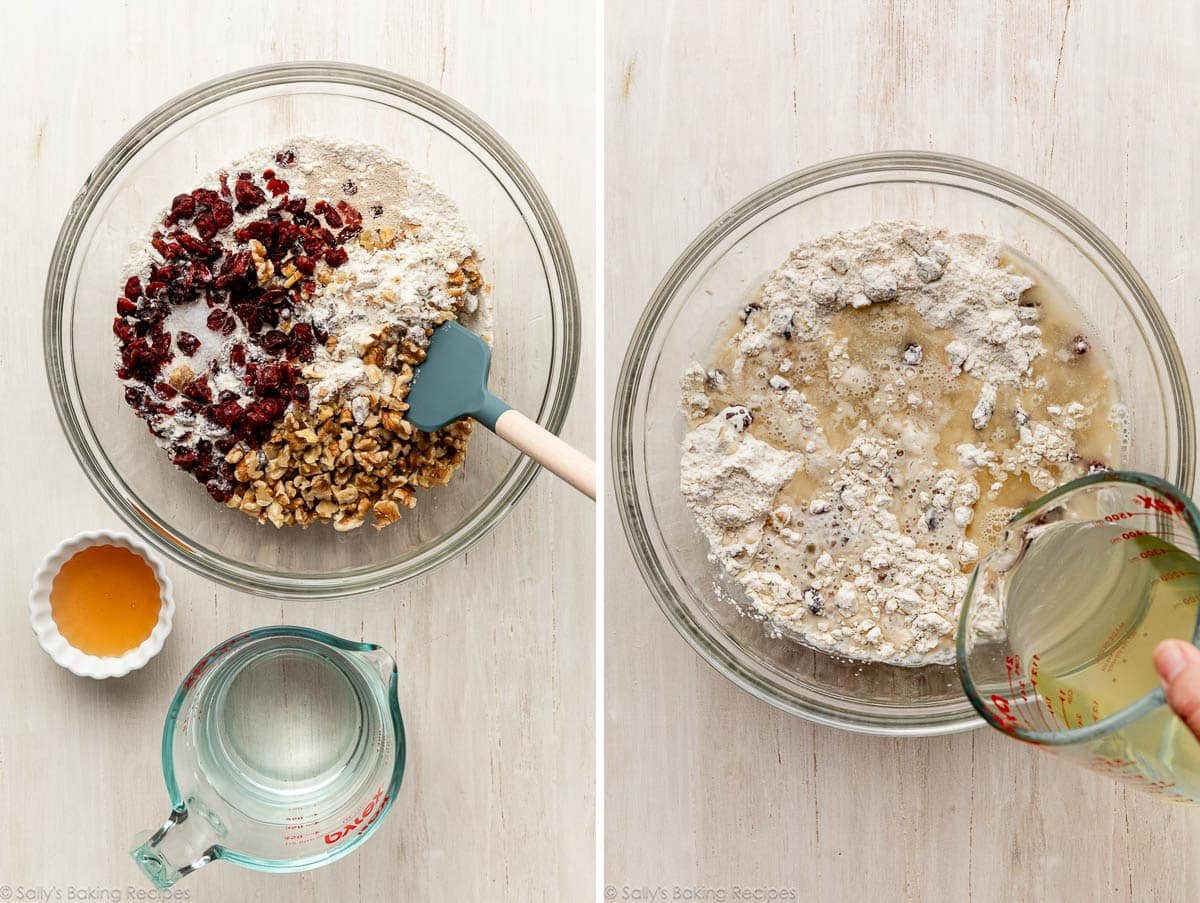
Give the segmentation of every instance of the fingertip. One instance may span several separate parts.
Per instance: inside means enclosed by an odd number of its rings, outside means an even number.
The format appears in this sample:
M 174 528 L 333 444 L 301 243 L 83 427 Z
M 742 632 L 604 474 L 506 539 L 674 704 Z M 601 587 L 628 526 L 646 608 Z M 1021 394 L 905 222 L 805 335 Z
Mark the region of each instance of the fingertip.
M 1154 650 L 1153 659 L 1158 676 L 1164 685 L 1171 683 L 1180 673 L 1195 663 L 1200 661 L 1200 649 L 1188 642 L 1177 639 L 1168 639 L 1159 643 Z

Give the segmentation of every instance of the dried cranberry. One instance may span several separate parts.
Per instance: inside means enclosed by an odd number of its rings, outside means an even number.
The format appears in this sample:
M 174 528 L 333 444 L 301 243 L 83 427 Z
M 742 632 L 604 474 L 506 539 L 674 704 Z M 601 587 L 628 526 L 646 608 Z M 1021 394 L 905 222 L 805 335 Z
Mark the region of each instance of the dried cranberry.
M 275 160 L 278 165 L 285 167 L 289 167 L 294 165 L 296 159 L 294 150 L 290 148 L 285 148 L 275 154 Z
M 145 296 L 149 298 L 155 298 L 167 290 L 167 286 L 165 282 L 156 280 L 152 280 L 147 285 L 145 291 Z
M 244 212 L 251 210 L 266 202 L 266 196 L 262 189 L 255 185 L 248 177 L 238 177 L 234 185 L 234 195 L 237 201 L 238 210 Z
M 299 323 L 294 326 L 292 333 L 293 338 L 302 342 L 311 344 L 314 340 L 314 335 L 311 325 L 304 323 Z
M 348 260 L 348 255 L 344 248 L 339 247 L 331 249 L 325 253 L 324 259 L 329 266 L 333 267 L 337 267 L 344 263 Z
M 276 247 L 272 253 L 272 257 L 277 260 L 282 258 L 291 248 L 294 243 L 299 240 L 301 234 L 300 230 L 295 224 L 288 222 L 279 222 L 276 233 Z
M 273 223 L 265 219 L 250 222 L 244 227 L 236 232 L 236 238 L 242 243 L 254 239 L 268 246 L 273 242 L 277 226 Z
M 209 416 L 215 422 L 227 428 L 233 427 L 244 415 L 244 409 L 235 399 L 221 403 L 214 407 Z
M 803 591 L 801 595 L 803 600 L 811 613 L 816 616 L 820 616 L 823 612 L 824 606 L 822 595 L 819 590 L 814 587 L 809 587 Z
M 168 220 L 171 225 L 183 219 L 189 219 L 193 217 L 196 211 L 196 200 L 189 194 L 179 194 L 173 200 Z
M 200 347 L 201 343 L 199 339 L 190 333 L 182 331 L 177 334 L 176 341 L 180 349 L 188 356 L 193 356 Z
M 210 479 L 205 485 L 206 490 L 212 498 L 221 503 L 227 502 L 232 495 L 232 489 L 227 481 L 216 479 Z
M 117 312 L 123 316 L 130 316 L 137 310 L 137 306 L 135 302 L 127 297 L 120 297 L 117 301 Z
M 205 212 L 200 214 L 195 218 L 194 223 L 197 232 L 202 239 L 209 240 L 216 236 L 219 230 L 213 214 Z
M 130 343 L 135 337 L 134 327 L 121 317 L 115 317 L 113 324 L 113 333 L 120 339 L 122 343 Z
M 225 321 L 220 331 L 222 335 L 229 336 L 233 334 L 237 327 L 236 320 L 232 317 L 228 317 Z
M 183 394 L 189 398 L 207 404 L 211 404 L 212 400 L 212 393 L 207 381 L 207 377 L 202 375 L 193 380 L 183 388 Z
M 189 266 L 187 273 L 187 279 L 192 283 L 203 286 L 209 284 L 212 280 L 212 273 L 210 267 L 204 263 L 197 261 L 193 261 Z
M 293 400 L 297 403 L 303 405 L 307 405 L 309 401 L 309 387 L 305 384 L 301 383 L 293 386 L 291 395 Z
M 154 385 L 154 392 L 161 398 L 165 400 L 170 400 L 176 397 L 178 393 L 174 387 L 167 383 L 163 382 L 159 382 Z
M 259 341 L 261 347 L 269 353 L 274 354 L 278 353 L 287 345 L 288 341 L 286 334 L 278 330 L 270 330 L 263 335 Z
M 287 193 L 289 189 L 289 184 L 283 180 L 271 177 L 266 183 L 267 189 L 274 198 Z
M 234 277 L 242 276 L 248 273 L 251 268 L 252 259 L 249 251 L 242 251 L 233 255 L 228 260 L 228 268 L 227 272 Z
M 314 206 L 313 210 L 315 214 L 324 218 L 330 227 L 339 228 L 344 224 L 341 216 L 333 207 L 323 200 L 319 200 Z
M 277 398 L 267 398 L 257 402 L 259 409 L 267 415 L 271 421 L 275 420 L 282 415 L 287 406 L 287 401 Z
M 182 232 L 177 235 L 177 242 L 192 255 L 201 258 L 208 258 L 215 255 L 215 249 L 204 241 L 186 232 Z
M 219 196 L 217 192 L 210 189 L 198 188 L 191 192 L 191 196 L 198 207 L 202 207 L 211 210 L 219 201 Z
M 173 455 L 172 460 L 175 466 L 187 472 L 194 470 L 198 464 L 198 458 L 194 453 L 185 450 L 183 451 L 178 451 Z
M 316 262 L 313 258 L 303 255 L 297 255 L 291 261 L 299 271 L 305 275 L 311 275 L 315 272 Z
M 360 225 L 354 225 L 343 228 L 338 234 L 336 239 L 338 244 L 344 244 L 355 236 L 359 234 L 362 230 Z
M 293 215 L 306 212 L 307 199 L 303 198 L 298 198 L 296 199 L 289 200 L 285 206 L 286 210 Z
M 245 346 L 240 343 L 233 345 L 230 351 L 230 362 L 235 366 L 244 368 L 246 365 Z
M 145 390 L 139 387 L 129 386 L 124 389 L 124 396 L 127 403 L 136 409 L 140 409 L 144 406 L 145 400 Z
M 218 309 L 214 309 L 209 314 L 206 321 L 208 328 L 215 332 L 220 332 L 225 324 L 227 317 L 226 313 L 222 310 Z
M 219 200 L 212 206 L 212 214 L 214 221 L 219 229 L 223 229 L 232 224 L 234 217 L 233 207 L 228 202 Z
M 224 172 L 219 173 L 220 192 L 220 196 L 228 199 L 231 195 L 228 183 L 228 174 Z
M 137 276 L 131 276 L 127 281 L 124 288 L 124 296 L 135 301 L 143 295 L 142 286 L 140 280 Z
M 290 366 L 283 362 L 263 367 L 255 372 L 255 388 L 269 390 L 278 388 L 282 384 L 290 384 L 291 380 Z
M 337 201 L 337 207 L 348 226 L 361 226 L 362 222 L 362 216 L 358 210 L 344 200 Z

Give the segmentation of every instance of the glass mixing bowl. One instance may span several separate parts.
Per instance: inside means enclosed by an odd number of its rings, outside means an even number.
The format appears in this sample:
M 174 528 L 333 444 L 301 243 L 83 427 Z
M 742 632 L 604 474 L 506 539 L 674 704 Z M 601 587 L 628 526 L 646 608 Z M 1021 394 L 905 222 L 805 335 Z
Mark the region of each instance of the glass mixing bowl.
M 717 571 L 707 560 L 708 548 L 679 491 L 680 447 L 686 424 L 679 408 L 679 380 L 686 366 L 718 339 L 718 325 L 752 298 L 766 276 L 800 243 L 832 231 L 859 227 L 881 220 L 908 219 L 997 237 L 1032 260 L 1064 286 L 1116 364 L 1119 394 L 1132 410 L 1132 440 L 1126 467 L 1163 476 L 1192 493 L 1194 430 L 1192 401 L 1178 347 L 1149 289 L 1124 255 L 1083 216 L 1040 188 L 1003 171 L 973 161 L 934 153 L 875 153 L 842 159 L 791 175 L 760 190 L 718 218 L 682 254 L 659 285 L 637 325 L 618 379 L 613 417 L 612 452 L 618 510 L 635 559 L 652 594 L 680 633 L 712 666 L 748 692 L 787 711 L 824 724 L 871 733 L 924 735 L 954 732 L 981 725 L 951 665 L 914 669 L 841 660 L 786 639 L 769 639 L 760 623 L 743 616 L 716 589 Z
M 483 122 L 452 100 L 424 85 L 377 70 L 331 63 L 302 63 L 249 69 L 209 82 L 164 104 L 122 137 L 91 174 L 67 214 L 51 262 L 45 295 L 44 338 L 46 365 L 53 399 L 66 436 L 84 470 L 106 501 L 142 538 L 171 558 L 214 580 L 251 592 L 285 597 L 324 598 L 374 590 L 420 574 L 458 554 L 499 522 L 529 486 L 537 467 L 481 428 L 475 431 L 464 467 L 446 486 L 420 492 L 417 507 L 387 529 L 337 533 L 326 525 L 278 530 L 212 502 L 198 483 L 173 467 L 123 400 L 123 388 L 114 375 L 115 345 L 110 331 L 129 243 L 146 234 L 156 213 L 198 179 L 252 149 L 306 134 L 381 145 L 422 169 L 455 203 L 480 240 L 497 313 L 491 387 L 499 395 L 555 433 L 562 425 L 574 386 L 580 347 L 580 310 L 575 276 L 563 232 L 540 186 L 512 148 Z

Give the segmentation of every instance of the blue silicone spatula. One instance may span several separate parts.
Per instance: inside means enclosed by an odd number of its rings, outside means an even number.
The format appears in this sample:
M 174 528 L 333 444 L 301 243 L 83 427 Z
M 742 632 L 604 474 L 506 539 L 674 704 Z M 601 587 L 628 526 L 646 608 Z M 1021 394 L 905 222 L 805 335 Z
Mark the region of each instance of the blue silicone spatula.
M 410 406 L 405 416 L 412 425 L 425 432 L 431 432 L 465 416 L 473 418 L 520 451 L 592 499 L 596 498 L 595 464 L 592 460 L 492 394 L 487 388 L 492 349 L 478 336 L 452 320 L 437 327 L 432 336 L 425 360 L 416 371 L 406 402 Z

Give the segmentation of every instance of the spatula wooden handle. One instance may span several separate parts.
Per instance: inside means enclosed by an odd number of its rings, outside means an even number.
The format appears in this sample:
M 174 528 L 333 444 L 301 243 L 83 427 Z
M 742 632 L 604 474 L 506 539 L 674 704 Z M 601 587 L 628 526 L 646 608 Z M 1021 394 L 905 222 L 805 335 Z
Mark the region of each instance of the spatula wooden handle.
M 494 431 L 497 435 L 593 500 L 596 500 L 596 474 L 594 461 L 516 410 L 508 409 L 496 419 Z

